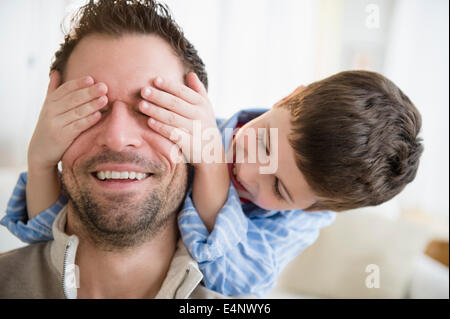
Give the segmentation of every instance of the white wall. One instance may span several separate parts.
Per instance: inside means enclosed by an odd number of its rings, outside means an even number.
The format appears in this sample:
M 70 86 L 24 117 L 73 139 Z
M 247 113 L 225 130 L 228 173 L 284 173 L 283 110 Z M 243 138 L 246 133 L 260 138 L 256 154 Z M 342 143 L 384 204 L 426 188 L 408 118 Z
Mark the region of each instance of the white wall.
M 449 208 L 449 2 L 445 0 L 422 1 L 418 0 L 399 0 L 395 8 L 384 70 L 385 75 L 399 85 L 415 104 L 422 115 L 423 127 L 422 134 L 424 141 L 424 152 L 416 180 L 410 185 L 397 197 L 403 208 L 421 210 L 435 216 L 448 224 Z
M 14 165 L 27 163 L 25 157 L 28 140 L 32 134 L 47 87 L 50 61 L 62 38 L 59 25 L 64 12 L 64 1 L 54 0 L 22 0 L 18 1 L 0 1 L 0 48 L 0 149 L 3 153 L 0 157 L 0 165 Z
M 26 154 L 28 142 L 32 134 L 47 87 L 50 61 L 62 38 L 60 30 L 60 23 L 65 11 L 65 1 L 55 0 L 22 0 L 18 1 L 0 1 L 0 129 L 0 218 L 2 218 L 6 209 L 7 203 L 20 172 L 26 170 Z M 0 226 L 0 253 L 24 244 L 10 234 L 6 228 Z
M 244 1 L 234 0 L 221 1 L 201 0 L 189 1 L 170 0 L 165 1 L 172 10 L 175 19 L 183 29 L 186 35 L 198 49 L 201 56 L 206 64 L 209 75 L 210 88 L 209 93 L 214 104 L 216 115 L 222 117 L 228 117 L 241 108 L 258 106 L 269 107 L 296 88 L 300 84 L 314 80 L 314 63 L 316 52 L 316 36 L 318 29 L 319 2 L 312 0 L 283 0 L 279 1 L 267 0 L 248 0 Z

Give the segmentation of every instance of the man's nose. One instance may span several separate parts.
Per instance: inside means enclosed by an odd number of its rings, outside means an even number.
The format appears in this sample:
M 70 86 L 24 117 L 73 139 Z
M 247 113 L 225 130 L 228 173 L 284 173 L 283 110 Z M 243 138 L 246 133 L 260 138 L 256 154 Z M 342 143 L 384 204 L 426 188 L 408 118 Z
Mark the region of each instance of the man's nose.
M 109 111 L 104 116 L 106 117 L 101 128 L 101 131 L 98 136 L 98 142 L 99 146 L 108 148 L 113 151 L 119 152 L 123 151 L 127 148 L 139 148 L 142 144 L 142 137 L 140 133 L 138 118 L 132 114 L 136 112 L 133 112 L 128 105 L 120 101 L 115 101 L 111 106 Z

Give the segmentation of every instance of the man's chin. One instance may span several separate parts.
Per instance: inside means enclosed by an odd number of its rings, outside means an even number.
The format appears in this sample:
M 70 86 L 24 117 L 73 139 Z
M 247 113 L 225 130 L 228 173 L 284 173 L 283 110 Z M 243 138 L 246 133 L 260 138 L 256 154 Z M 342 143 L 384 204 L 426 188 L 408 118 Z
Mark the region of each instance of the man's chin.
M 166 221 L 168 217 L 161 208 L 164 206 L 162 200 L 163 197 L 160 191 L 156 191 L 145 194 L 148 196 L 133 196 L 133 192 L 119 193 L 103 192 L 99 193 L 85 189 L 78 192 L 68 192 L 70 205 L 73 212 L 77 217 L 85 231 L 80 231 L 87 234 L 97 246 L 107 250 L 119 249 L 133 246 L 140 242 L 147 240 L 156 234 Z

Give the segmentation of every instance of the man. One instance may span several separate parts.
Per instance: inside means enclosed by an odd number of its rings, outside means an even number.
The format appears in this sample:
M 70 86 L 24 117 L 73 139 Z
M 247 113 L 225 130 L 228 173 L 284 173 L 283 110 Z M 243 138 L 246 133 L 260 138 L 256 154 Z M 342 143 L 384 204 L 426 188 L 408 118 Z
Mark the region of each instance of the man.
M 203 64 L 192 46 L 184 37 L 163 6 L 150 1 L 104 1 L 91 2 L 82 9 L 78 26 L 64 41 L 51 68 L 60 72 L 64 83 L 88 75 L 108 86 L 108 106 L 99 122 L 79 135 L 62 156 L 62 179 L 70 201 L 53 224 L 53 241 L 31 245 L 0 256 L 0 297 L 19 298 L 202 298 L 222 296 L 199 285 L 203 275 L 178 238 L 176 215 L 187 191 L 188 166 L 171 162 L 167 140 L 147 127 L 145 116 L 136 110 L 140 97 L 140 90 L 158 76 L 183 83 L 185 75 L 193 70 L 206 86 L 207 82 Z M 127 182 L 106 186 L 96 180 L 94 172 L 102 170 L 112 170 L 145 172 L 147 178 L 137 182 Z

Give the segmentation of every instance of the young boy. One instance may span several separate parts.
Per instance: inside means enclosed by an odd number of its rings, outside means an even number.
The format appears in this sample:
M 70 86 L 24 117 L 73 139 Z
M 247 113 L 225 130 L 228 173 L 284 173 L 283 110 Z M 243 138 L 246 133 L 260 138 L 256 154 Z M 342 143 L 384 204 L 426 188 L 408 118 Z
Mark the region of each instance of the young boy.
M 238 295 L 253 294 L 264 297 L 275 284 L 278 275 L 284 266 L 317 238 L 319 229 L 332 223 L 335 215 L 325 209 L 338 212 L 360 207 L 378 205 L 394 197 L 415 177 L 423 147 L 418 136 L 421 125 L 420 114 L 408 98 L 390 81 L 380 74 L 364 71 L 346 71 L 298 89 L 276 104 L 269 111 L 254 109 L 239 112 L 229 120 L 217 126 L 204 89 L 195 74 L 189 74 L 187 83 L 198 89 L 178 88 L 166 79 L 156 79 L 153 88 L 143 88 L 139 110 L 150 117 L 148 123 L 151 128 L 172 141 L 195 168 L 194 178 L 178 220 L 183 241 L 204 274 L 203 282 L 206 287 L 226 295 Z M 51 225 L 57 211 L 66 203 L 62 194 L 56 204 L 41 213 L 36 214 L 52 204 L 58 196 L 60 187 L 56 167 L 54 162 L 49 173 L 35 174 L 33 185 L 27 184 L 26 208 L 24 201 L 11 200 L 6 217 L 2 222 L 16 235 L 29 242 L 52 239 Z M 202 125 L 197 135 L 209 129 L 223 132 L 222 139 L 211 133 L 209 142 L 214 144 L 215 161 L 209 163 L 197 153 L 207 145 L 195 146 L 195 123 Z M 38 145 L 53 145 L 52 134 L 42 134 L 52 121 L 56 122 L 56 117 L 40 119 L 30 146 L 29 157 L 39 158 Z M 260 169 L 268 163 L 263 163 L 260 156 L 250 159 L 256 152 L 276 161 L 276 170 L 266 173 Z M 100 181 L 111 181 L 131 177 L 108 171 L 96 173 Z M 27 208 L 30 220 L 26 226 L 22 221 Z M 224 146 L 233 161 L 226 164 Z M 225 128 L 237 128 L 236 136 Z M 56 158 L 63 156 L 55 150 Z M 277 128 L 276 135 L 269 128 Z M 48 188 L 36 187 L 45 184 Z

